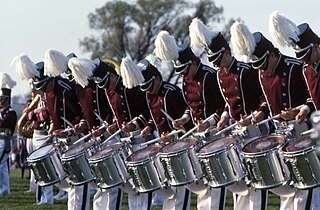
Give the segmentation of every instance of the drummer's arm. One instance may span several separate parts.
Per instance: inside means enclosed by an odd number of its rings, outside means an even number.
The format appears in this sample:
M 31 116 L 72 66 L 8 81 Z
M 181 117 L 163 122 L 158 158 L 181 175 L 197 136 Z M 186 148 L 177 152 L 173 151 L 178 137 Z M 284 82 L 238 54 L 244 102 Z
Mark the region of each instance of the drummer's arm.
M 141 131 L 141 136 L 144 137 L 145 137 L 152 133 L 155 129 L 155 125 L 152 119 L 150 119 L 146 125 Z
M 254 114 L 251 118 L 251 123 L 254 125 L 259 122 L 267 118 L 269 114 L 270 110 L 268 105 L 267 102 L 266 103 L 264 96 L 261 101 L 260 107 L 254 112 Z

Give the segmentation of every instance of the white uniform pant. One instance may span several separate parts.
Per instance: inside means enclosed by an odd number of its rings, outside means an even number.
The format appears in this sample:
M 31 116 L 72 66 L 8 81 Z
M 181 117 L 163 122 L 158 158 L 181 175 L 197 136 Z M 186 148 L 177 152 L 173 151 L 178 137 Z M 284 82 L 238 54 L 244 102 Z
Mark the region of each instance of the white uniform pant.
M 29 191 L 35 192 L 37 187 L 35 180 L 35 177 L 33 172 L 30 168 L 30 174 L 29 187 Z M 35 149 L 33 142 L 33 139 L 31 138 L 27 138 L 26 143 L 26 148 L 29 156 Z
M 0 196 L 2 195 L 6 195 L 10 194 L 10 182 L 8 164 L 9 153 L 5 151 L 4 150 L 5 144 L 5 140 L 1 139 L 0 140 Z
M 190 191 L 183 186 L 181 187 L 169 187 L 157 190 L 155 193 L 158 194 L 163 197 L 163 210 L 189 210 L 190 208 L 190 199 L 191 195 Z
M 266 190 L 257 190 L 251 187 L 249 189 L 246 184 L 244 180 L 235 183 L 227 187 L 227 189 L 233 193 L 234 205 L 234 210 L 245 210 L 243 209 L 250 210 L 258 210 L 267 209 L 267 199 L 268 191 Z
M 280 210 L 299 210 L 303 209 L 314 210 L 319 209 L 319 191 L 317 190 L 299 190 L 287 185 L 285 185 L 269 190 L 275 194 L 280 196 Z M 315 193 L 312 192 L 315 191 Z
M 53 205 L 53 186 L 50 186 L 42 187 L 38 185 L 37 184 L 36 197 L 36 203 L 41 203 Z M 35 150 L 41 147 L 43 143 L 44 143 L 46 139 L 44 138 L 43 137 L 47 135 L 47 133 L 43 131 L 39 130 L 34 130 L 33 137 L 33 146 Z
M 97 191 L 94 196 L 93 201 L 93 210 L 117 210 L 122 208 L 122 196 L 123 192 L 120 188 L 116 187 L 103 191 L 96 186 L 95 184 L 91 185 L 94 186 L 97 190 Z
M 224 187 L 220 188 L 210 188 L 204 185 L 204 184 L 203 180 L 199 180 L 199 181 L 191 183 L 186 186 L 189 190 L 197 195 L 197 209 L 200 210 L 214 209 L 219 210 L 223 210 L 225 206 L 226 194 L 226 190 Z

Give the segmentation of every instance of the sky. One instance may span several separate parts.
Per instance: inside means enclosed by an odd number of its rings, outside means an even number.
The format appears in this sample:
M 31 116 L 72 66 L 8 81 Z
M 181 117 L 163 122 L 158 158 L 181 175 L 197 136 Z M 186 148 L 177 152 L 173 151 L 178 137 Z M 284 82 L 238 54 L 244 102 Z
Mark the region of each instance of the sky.
M 11 60 L 22 53 L 26 53 L 34 63 L 43 60 L 46 49 L 55 49 L 67 54 L 73 52 L 79 57 L 89 57 L 89 55 L 82 52 L 79 44 L 79 40 L 96 33 L 89 29 L 88 19 L 88 15 L 105 4 L 107 0 L 11 0 L 2 2 L 0 9 L 0 38 L 1 42 L 0 49 L 0 71 L 6 72 L 17 82 L 17 86 L 12 90 L 12 95 L 22 95 L 30 92 L 29 87 L 26 81 L 22 81 L 15 72 L 10 69 Z M 268 29 L 269 15 L 276 10 L 280 13 L 285 15 L 290 19 L 297 24 L 304 22 L 308 22 L 314 32 L 320 35 L 320 13 L 318 12 L 320 7 L 320 1 L 312 0 L 218 0 L 214 0 L 217 6 L 222 6 L 224 9 L 223 16 L 227 19 L 240 17 L 252 32 L 259 31 L 263 33 L 267 38 L 271 40 Z M 293 53 L 289 48 L 283 49 L 279 48 L 282 52 L 288 55 L 293 55 Z

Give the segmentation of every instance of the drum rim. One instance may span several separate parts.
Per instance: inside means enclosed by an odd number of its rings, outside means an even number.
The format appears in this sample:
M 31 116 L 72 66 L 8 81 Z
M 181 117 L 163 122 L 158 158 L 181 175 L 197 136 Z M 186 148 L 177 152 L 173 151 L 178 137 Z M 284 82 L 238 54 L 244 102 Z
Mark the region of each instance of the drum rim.
M 257 155 L 261 155 L 269 153 L 276 151 L 280 151 L 278 150 L 283 147 L 285 145 L 286 141 L 286 139 L 284 135 L 280 134 L 269 134 L 271 135 L 266 135 L 258 137 L 255 139 L 254 139 L 248 143 L 244 145 L 241 149 L 241 153 L 242 153 L 248 156 L 252 155 L 256 156 Z M 257 152 L 247 152 L 243 151 L 244 148 L 251 143 L 257 140 L 262 139 L 267 137 L 271 137 L 272 136 L 279 136 L 283 137 L 284 141 L 284 142 L 280 144 L 275 147 L 269 149 L 269 150 Z
M 145 163 L 154 162 L 154 158 L 155 160 L 158 156 L 158 154 L 155 156 L 153 156 L 147 159 L 136 161 L 127 161 L 126 159 L 125 163 L 130 166 L 136 166 L 143 165 Z
M 281 151 L 281 153 L 285 156 L 289 156 L 287 157 L 292 156 L 290 157 L 300 156 L 302 154 L 308 154 L 316 150 L 316 146 L 314 144 L 313 146 L 299 150 L 289 152 L 282 149 L 284 149 L 282 146 Z
M 47 145 L 43 147 L 41 147 L 37 149 L 30 153 L 28 157 L 27 158 L 28 163 L 29 161 L 32 162 L 36 162 L 45 158 L 48 156 L 51 156 L 52 153 L 56 153 L 54 152 L 59 150 L 58 149 L 54 147 L 54 146 L 50 144 L 51 145 Z M 42 158 L 39 157 L 31 159 L 30 160 L 30 156 L 40 149 L 45 147 L 49 147 L 47 146 L 52 146 L 52 148 L 49 153 L 48 153 L 43 156 L 40 157 Z
M 185 137 L 188 138 L 192 138 L 196 140 L 194 144 L 187 148 L 181 148 L 181 149 L 179 148 L 178 150 L 170 152 L 162 152 L 163 148 L 164 148 L 170 145 L 172 142 L 168 144 L 164 146 L 160 149 L 159 154 L 166 154 L 179 153 L 179 154 L 187 150 L 189 150 L 195 148 L 197 145 L 198 144 L 200 143 L 199 140 L 194 137 Z M 181 140 L 177 140 L 173 141 L 173 142 L 180 141 L 184 140 L 185 138 Z
M 71 160 L 79 157 L 83 155 L 83 153 L 88 153 L 84 150 L 80 152 L 70 156 L 65 156 L 65 152 L 64 154 L 62 154 L 61 158 L 62 162 L 64 160 L 68 161 L 66 160 Z
M 215 154 L 219 154 L 226 151 L 230 148 L 234 147 L 238 141 L 239 140 L 236 140 L 232 143 L 227 146 L 224 146 L 218 149 L 211 152 L 205 152 L 201 153 L 200 150 L 207 145 L 213 143 L 215 140 L 212 142 L 210 142 L 202 146 L 197 153 L 197 156 L 200 157 L 210 157 L 214 155 Z M 224 136 L 223 138 L 225 138 Z M 218 140 L 217 138 L 216 140 Z
M 91 163 L 91 162 L 94 163 L 99 162 L 103 160 L 109 159 L 116 155 L 116 154 L 112 152 L 113 153 L 108 154 L 110 153 L 105 154 L 104 156 L 95 158 L 89 157 L 88 161 Z

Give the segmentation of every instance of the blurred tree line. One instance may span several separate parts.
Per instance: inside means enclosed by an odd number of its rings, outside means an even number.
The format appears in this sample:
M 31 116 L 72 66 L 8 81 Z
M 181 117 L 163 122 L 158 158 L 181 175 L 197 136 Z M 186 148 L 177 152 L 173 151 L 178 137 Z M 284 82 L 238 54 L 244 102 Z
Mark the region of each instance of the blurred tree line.
M 196 1 L 174 0 L 136 0 L 132 1 L 118 0 L 116 1 L 107 1 L 103 7 L 97 9 L 88 15 L 90 29 L 94 30 L 96 34 L 83 38 L 80 42 L 83 51 L 91 54 L 91 59 L 100 58 L 112 58 L 120 62 L 123 57 L 130 56 L 134 61 L 138 61 L 144 58 L 154 50 L 154 42 L 157 35 L 161 30 L 166 30 L 176 38 L 178 44 L 189 42 L 189 32 L 188 27 L 194 17 L 198 17 L 207 25 L 213 29 L 221 31 L 228 40 L 230 37 L 229 30 L 231 25 L 235 19 L 226 20 L 223 16 L 223 7 L 218 7 L 213 0 L 200 0 Z M 169 65 L 166 72 L 162 72 L 165 80 L 176 84 L 178 80 Z

